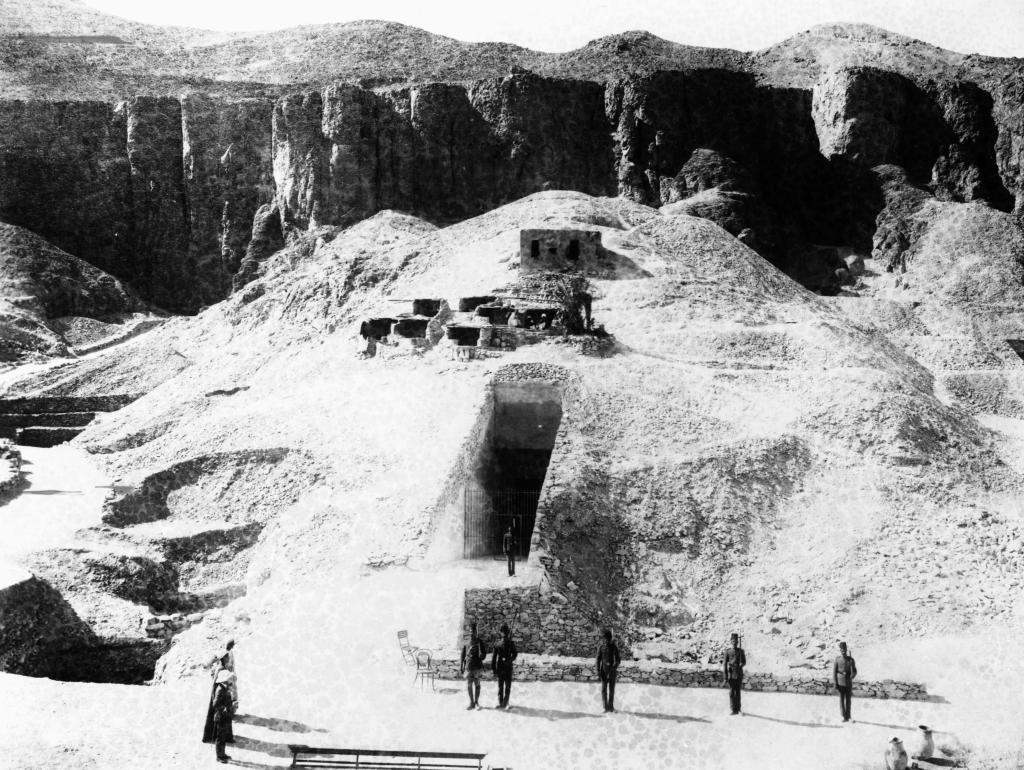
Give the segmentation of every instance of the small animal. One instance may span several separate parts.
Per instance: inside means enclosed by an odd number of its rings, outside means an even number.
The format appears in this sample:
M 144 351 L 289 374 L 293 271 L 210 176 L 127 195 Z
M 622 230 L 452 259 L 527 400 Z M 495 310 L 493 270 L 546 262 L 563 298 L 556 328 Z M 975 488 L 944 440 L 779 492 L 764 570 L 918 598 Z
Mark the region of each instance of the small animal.
M 894 737 L 889 743 L 888 747 L 885 753 L 885 764 L 886 770 L 907 770 L 908 766 L 908 755 L 902 743 L 898 737 Z

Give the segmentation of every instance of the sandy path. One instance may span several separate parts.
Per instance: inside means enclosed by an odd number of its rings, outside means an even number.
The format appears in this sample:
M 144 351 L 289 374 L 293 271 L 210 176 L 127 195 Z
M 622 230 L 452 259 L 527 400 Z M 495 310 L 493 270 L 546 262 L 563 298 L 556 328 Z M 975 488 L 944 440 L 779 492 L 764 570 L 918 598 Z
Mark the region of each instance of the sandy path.
M 76 530 L 101 524 L 102 504 L 110 489 L 101 488 L 110 482 L 81 448 L 70 444 L 51 448 L 19 447 L 23 460 L 23 472 L 27 485 L 21 492 L 0 508 L 0 559 L 15 561 L 29 552 L 72 544 Z
M 788 768 L 858 768 L 878 766 L 887 741 L 895 734 L 908 739 L 919 722 L 943 727 L 954 710 L 945 704 L 855 700 L 855 724 L 841 725 L 834 697 L 745 693 L 743 717 L 729 716 L 726 691 L 623 685 L 617 690 L 617 715 L 600 714 L 597 686 L 569 684 L 514 684 L 510 713 L 491 709 L 495 684 L 484 683 L 482 712 L 466 711 L 466 696 L 457 683 L 441 683 L 437 694 L 412 688 L 410 672 L 397 664 L 383 673 L 376 690 L 361 697 L 338 697 L 347 690 L 342 671 L 325 672 L 317 690 L 292 689 L 287 670 L 278 672 L 276 708 L 253 708 L 236 723 L 237 744 L 228 751 L 239 766 L 261 768 L 288 765 L 287 743 L 351 746 L 487 751 L 490 764 L 523 770 L 557 768 L 744 768 L 777 767 L 784 756 Z M 60 767 L 77 768 L 212 768 L 214 749 L 199 742 L 209 685 L 202 679 L 151 687 L 59 683 L 0 674 L 0 693 L 5 704 L 23 704 L 0 721 L 0 766 L 13 768 Z M 355 677 L 366 675 L 354 661 L 348 661 Z

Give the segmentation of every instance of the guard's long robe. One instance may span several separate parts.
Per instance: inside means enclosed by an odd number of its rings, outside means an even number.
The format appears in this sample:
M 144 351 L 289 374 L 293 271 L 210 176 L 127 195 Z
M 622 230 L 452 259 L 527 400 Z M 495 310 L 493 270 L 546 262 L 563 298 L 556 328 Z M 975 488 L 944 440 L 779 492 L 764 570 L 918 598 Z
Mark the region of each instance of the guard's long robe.
M 218 684 L 214 683 L 208 705 L 208 710 L 204 727 L 203 740 L 204 743 L 213 743 L 216 741 L 215 708 Z M 221 729 L 225 731 L 225 742 L 230 743 L 234 743 L 233 730 L 232 722 L 230 718 L 222 721 Z

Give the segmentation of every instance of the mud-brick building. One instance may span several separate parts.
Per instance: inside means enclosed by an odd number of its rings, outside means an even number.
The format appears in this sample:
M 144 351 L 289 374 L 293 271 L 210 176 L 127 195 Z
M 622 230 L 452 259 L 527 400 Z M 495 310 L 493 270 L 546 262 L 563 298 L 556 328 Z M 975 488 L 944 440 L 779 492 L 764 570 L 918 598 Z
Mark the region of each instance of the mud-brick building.
M 601 233 L 597 231 L 566 229 L 526 229 L 520 231 L 520 274 L 557 271 L 585 271 L 588 267 L 595 266 L 601 250 Z

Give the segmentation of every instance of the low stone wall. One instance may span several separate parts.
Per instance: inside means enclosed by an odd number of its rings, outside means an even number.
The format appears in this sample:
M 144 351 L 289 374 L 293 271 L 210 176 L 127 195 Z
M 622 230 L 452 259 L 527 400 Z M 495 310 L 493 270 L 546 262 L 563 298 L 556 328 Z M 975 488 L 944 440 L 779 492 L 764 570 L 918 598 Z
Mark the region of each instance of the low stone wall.
M 82 356 L 118 345 L 155 328 L 163 324 L 166 319 L 147 319 L 139 322 L 130 327 L 115 334 L 93 342 L 71 347 L 71 351 L 76 355 Z
M 65 443 L 73 439 L 83 432 L 84 428 L 63 427 L 28 427 L 16 429 L 15 441 L 22 446 L 49 448 Z
M 678 687 L 723 688 L 722 670 L 703 668 L 695 665 L 624 661 L 619 669 L 618 684 L 634 683 Z M 599 681 L 592 658 L 556 658 L 520 654 L 515 667 L 515 680 L 523 682 L 556 681 L 595 683 Z M 744 689 L 748 691 L 828 695 L 836 693 L 828 676 L 777 675 L 769 673 L 750 672 L 745 678 Z M 911 700 L 930 700 L 924 685 L 890 680 L 866 681 L 854 682 L 854 697 Z M 443 657 L 433 661 L 438 670 L 438 677 L 445 680 L 460 680 L 458 658 Z M 483 678 L 489 679 L 493 677 L 488 668 Z
M 21 454 L 10 441 L 0 439 L 0 495 L 13 491 L 18 487 L 22 480 L 21 471 Z
M 489 643 L 500 638 L 500 626 L 506 622 L 513 626 L 518 650 L 527 653 L 553 655 L 586 656 L 596 649 L 598 642 L 596 625 L 584 616 L 559 593 L 548 591 L 542 592 L 537 585 L 495 589 L 469 589 L 464 594 L 464 633 L 468 633 L 469 621 L 476 620 L 480 636 Z
M 245 596 L 246 592 L 244 585 L 233 585 L 212 593 L 204 595 L 189 593 L 166 594 L 155 598 L 156 601 L 179 605 L 190 610 L 150 616 L 145 625 L 146 635 L 152 639 L 168 639 L 192 626 L 202 623 L 208 612 L 218 610 L 237 598 Z M 150 606 L 153 610 L 154 600 L 150 600 Z

